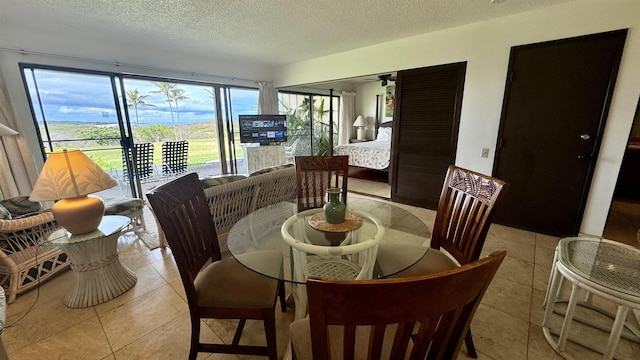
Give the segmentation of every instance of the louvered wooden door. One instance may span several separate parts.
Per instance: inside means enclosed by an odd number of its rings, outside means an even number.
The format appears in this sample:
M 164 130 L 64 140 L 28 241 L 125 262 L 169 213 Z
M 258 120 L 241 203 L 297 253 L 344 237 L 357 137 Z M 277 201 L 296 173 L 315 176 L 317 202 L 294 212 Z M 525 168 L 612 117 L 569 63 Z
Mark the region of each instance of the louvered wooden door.
M 398 72 L 396 88 L 396 102 L 394 117 L 392 148 L 392 187 L 391 192 L 392 200 L 425 208 L 436 209 L 443 182 L 449 165 L 454 164 L 455 158 L 466 63 L 458 63 Z

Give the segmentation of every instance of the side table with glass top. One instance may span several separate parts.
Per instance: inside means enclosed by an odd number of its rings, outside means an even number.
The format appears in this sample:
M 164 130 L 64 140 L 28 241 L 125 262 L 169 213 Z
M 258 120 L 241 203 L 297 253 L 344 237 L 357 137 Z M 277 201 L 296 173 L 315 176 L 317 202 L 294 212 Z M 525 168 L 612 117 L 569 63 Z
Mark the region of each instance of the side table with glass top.
M 590 237 L 572 237 L 561 239 L 557 245 L 545 301 L 546 308 L 542 326 L 544 335 L 547 341 L 558 354 L 567 359 L 573 359 L 566 351 L 566 343 L 569 338 L 572 323 L 575 319 L 590 326 L 610 333 L 606 344 L 599 344 L 593 338 L 587 339 L 572 338 L 571 340 L 581 345 L 603 354 L 602 358 L 608 360 L 613 358 L 621 336 L 633 342 L 640 343 L 640 331 L 626 320 L 631 309 L 640 310 L 640 249 L 616 242 Z M 564 280 L 570 282 L 571 290 L 561 329 L 553 329 L 551 325 L 551 316 L 556 311 L 556 304 L 559 300 Z M 613 325 L 608 328 L 587 319 L 573 318 L 578 305 L 608 316 L 613 319 Z M 617 308 L 616 314 L 612 314 L 593 303 L 592 299 L 594 295 L 613 302 Z M 586 294 L 585 301 L 579 301 L 581 293 Z M 625 326 L 628 330 L 623 333 Z
M 60 229 L 50 234 L 42 246 L 53 248 L 60 248 L 69 256 L 73 273 L 72 283 L 64 299 L 64 305 L 73 308 L 80 308 L 94 306 L 108 301 L 122 294 L 134 286 L 137 280 L 135 273 L 120 263 L 117 248 L 117 241 L 122 231 L 126 229 L 130 221 L 129 217 L 117 215 L 104 216 L 97 230 L 88 234 L 72 235 L 64 229 Z

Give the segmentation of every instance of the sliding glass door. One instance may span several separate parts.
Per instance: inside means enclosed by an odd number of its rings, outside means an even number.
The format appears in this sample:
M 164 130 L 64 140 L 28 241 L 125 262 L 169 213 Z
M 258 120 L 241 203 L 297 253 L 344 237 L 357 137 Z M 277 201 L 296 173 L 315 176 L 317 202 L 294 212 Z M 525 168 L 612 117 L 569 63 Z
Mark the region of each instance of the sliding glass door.
M 258 114 L 258 89 L 252 88 L 114 73 L 27 64 L 21 64 L 23 79 L 41 145 L 43 159 L 51 152 L 63 149 L 81 149 L 119 182 L 122 195 L 140 197 L 151 188 L 177 175 L 176 166 L 169 166 L 162 149 L 180 144 L 180 149 L 187 148 L 186 165 L 179 167 L 180 172 L 197 172 L 201 178 L 222 174 L 238 173 L 245 169 L 245 155 L 239 139 L 238 116 Z M 285 148 L 293 155 L 330 155 L 330 136 L 337 142 L 339 103 L 339 97 L 307 93 L 280 92 L 279 96 L 280 114 L 287 114 L 288 140 Z M 330 121 L 333 121 L 333 133 L 330 134 Z
M 237 158 L 242 159 L 242 151 L 234 134 L 238 114 L 257 114 L 258 89 L 233 87 L 216 84 L 195 83 L 102 72 L 22 64 L 22 73 L 32 112 L 42 147 L 42 154 L 45 159 L 50 152 L 62 149 L 81 149 L 120 182 L 123 195 L 140 196 L 158 180 L 166 180 L 172 173 L 167 172 L 162 148 L 168 143 L 186 142 L 188 170 L 198 172 L 200 177 L 237 172 Z M 150 160 L 143 166 L 134 163 L 148 152 Z
M 331 154 L 330 147 L 329 136 L 333 136 L 333 144 L 337 144 L 339 111 L 339 97 L 305 93 L 279 92 L 280 109 L 280 113 L 287 115 L 287 120 L 288 138 L 287 145 L 293 149 L 294 155 L 327 155 Z M 334 134 L 330 135 L 330 122 L 333 122 L 332 130 Z

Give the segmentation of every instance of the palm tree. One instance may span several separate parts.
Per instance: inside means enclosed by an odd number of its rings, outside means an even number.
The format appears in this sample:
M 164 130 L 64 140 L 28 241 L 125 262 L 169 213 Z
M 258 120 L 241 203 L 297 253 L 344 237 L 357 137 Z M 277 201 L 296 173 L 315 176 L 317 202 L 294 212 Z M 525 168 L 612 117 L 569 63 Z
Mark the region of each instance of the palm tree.
M 174 90 L 176 86 L 175 84 L 163 82 L 153 82 L 160 90 L 151 91 L 151 93 L 161 93 L 166 95 L 168 104 L 170 108 L 170 112 L 172 121 L 172 125 L 174 132 L 174 139 L 177 139 L 177 134 L 174 115 L 173 112 L 172 101 L 173 101 L 171 96 L 172 90 Z
M 329 137 L 335 134 L 336 130 L 334 128 L 334 134 L 329 134 L 329 122 L 323 122 L 323 118 L 330 112 L 327 108 L 325 111 L 325 99 L 323 98 L 320 99 L 320 104 L 316 105 L 317 97 L 314 101 L 314 105 L 313 110 L 315 115 L 314 120 L 315 126 L 317 130 L 314 134 L 317 138 L 317 155 L 326 155 L 329 151 Z
M 144 101 L 150 96 L 148 95 L 141 95 L 137 88 L 132 90 L 127 91 L 126 95 L 127 99 L 127 105 L 130 109 L 132 106 L 135 110 L 136 126 L 137 129 L 139 126 L 138 106 L 143 106 L 156 107 L 152 104 L 148 104 Z
M 184 95 L 185 90 L 177 88 L 173 88 L 175 89 L 171 89 L 171 97 L 175 103 L 176 110 L 176 114 L 178 126 L 178 131 L 179 139 L 177 140 L 182 140 L 181 128 L 178 101 L 180 100 L 184 100 L 188 99 L 188 97 Z

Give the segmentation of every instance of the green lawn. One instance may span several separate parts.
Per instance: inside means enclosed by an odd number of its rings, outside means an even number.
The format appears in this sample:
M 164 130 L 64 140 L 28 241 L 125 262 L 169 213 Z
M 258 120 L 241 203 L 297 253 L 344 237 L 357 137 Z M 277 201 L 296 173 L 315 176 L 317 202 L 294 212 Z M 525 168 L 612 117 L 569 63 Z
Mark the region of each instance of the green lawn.
M 99 145 L 100 141 L 88 140 L 82 140 L 88 138 L 101 138 L 97 134 L 86 135 L 87 130 L 99 128 L 97 125 L 85 124 L 51 122 L 48 127 L 48 131 L 41 127 L 41 134 L 50 133 L 56 151 L 64 149 L 80 149 L 107 171 L 123 169 L 122 152 L 119 142 L 117 130 L 113 130 L 116 134 L 109 134 L 113 136 L 106 141 L 102 141 L 103 145 Z M 202 166 L 212 161 L 219 161 L 218 141 L 216 137 L 216 131 L 212 131 L 213 122 L 182 125 L 181 132 L 189 144 L 188 153 L 188 167 L 197 167 Z M 162 141 L 154 142 L 154 164 L 158 165 L 162 164 Z M 244 156 L 240 143 L 238 134 L 236 138 L 236 155 L 239 159 Z M 141 136 L 134 128 L 134 134 Z M 112 145 L 104 145 L 110 141 Z

